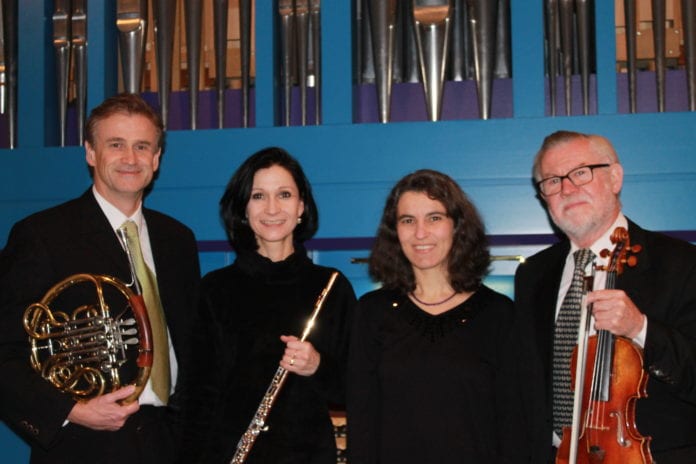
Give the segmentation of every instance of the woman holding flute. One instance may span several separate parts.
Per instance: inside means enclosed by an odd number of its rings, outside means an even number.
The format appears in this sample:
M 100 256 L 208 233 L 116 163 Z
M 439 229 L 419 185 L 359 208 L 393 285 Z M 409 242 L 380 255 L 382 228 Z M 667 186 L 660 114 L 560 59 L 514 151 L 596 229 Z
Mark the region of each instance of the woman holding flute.
M 195 456 L 187 456 L 188 462 L 228 463 L 264 396 L 279 365 L 289 373 L 266 422 L 268 429 L 260 434 L 245 461 L 249 463 L 336 463 L 336 448 L 329 408 L 330 404 L 343 404 L 350 313 L 355 303 L 355 295 L 349 281 L 340 273 L 326 298 L 311 334 L 303 341 L 299 338 L 318 298 L 335 270 L 313 264 L 302 244 L 314 235 L 318 227 L 318 213 L 309 183 L 299 163 L 283 149 L 273 147 L 259 151 L 247 159 L 234 174 L 220 202 L 221 215 L 237 257 L 231 265 L 207 274 L 202 281 L 196 360 L 197 369 L 191 384 L 188 427 Z

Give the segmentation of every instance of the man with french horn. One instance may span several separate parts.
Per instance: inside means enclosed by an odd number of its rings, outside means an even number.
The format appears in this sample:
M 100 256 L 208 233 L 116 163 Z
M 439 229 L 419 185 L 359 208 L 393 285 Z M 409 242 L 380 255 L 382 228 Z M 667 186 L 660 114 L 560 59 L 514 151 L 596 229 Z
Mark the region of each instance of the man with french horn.
M 160 116 L 137 95 L 123 94 L 109 98 L 93 110 L 86 124 L 85 156 L 94 184 L 80 197 L 28 217 L 14 225 L 0 257 L 0 418 L 32 446 L 31 463 L 172 463 L 176 450 L 176 412 L 181 396 L 182 373 L 185 369 L 192 315 L 195 309 L 200 271 L 195 239 L 191 230 L 171 217 L 143 207 L 143 200 L 159 166 L 165 136 Z M 94 352 L 93 357 L 110 352 L 86 378 L 93 379 L 97 371 L 110 371 L 112 381 L 95 396 L 81 397 L 68 375 L 74 367 L 67 361 L 90 349 L 97 339 L 110 339 L 108 346 Z M 125 308 L 135 307 L 141 296 L 130 288 L 147 288 L 130 255 L 139 257 L 150 278 L 151 300 L 143 293 L 147 315 L 132 310 L 139 325 L 115 312 L 122 310 L 111 305 L 113 290 L 100 287 L 102 280 L 128 283 L 118 287 L 127 297 Z M 56 340 L 27 343 L 29 326 L 48 315 L 51 322 L 41 330 L 60 332 Z M 82 335 L 95 323 L 102 332 L 85 344 L 86 335 L 75 336 L 63 313 L 56 311 L 54 306 L 76 309 L 72 316 Z M 52 352 L 67 347 L 73 351 L 48 359 L 44 365 L 36 366 L 35 355 L 47 350 Z M 80 279 L 95 283 L 96 297 L 83 290 L 72 292 L 71 285 Z M 138 372 L 134 386 L 127 379 L 133 370 Z M 125 370 L 119 378 L 116 367 L 104 367 L 109 362 Z M 129 366 L 132 357 L 137 357 L 137 366 Z M 56 388 L 62 380 L 67 390 Z M 39 311 L 27 315 L 34 306 Z M 98 389 L 96 381 L 88 389 Z M 112 361 L 125 352 L 123 359 Z M 41 376 L 51 370 L 52 376 Z

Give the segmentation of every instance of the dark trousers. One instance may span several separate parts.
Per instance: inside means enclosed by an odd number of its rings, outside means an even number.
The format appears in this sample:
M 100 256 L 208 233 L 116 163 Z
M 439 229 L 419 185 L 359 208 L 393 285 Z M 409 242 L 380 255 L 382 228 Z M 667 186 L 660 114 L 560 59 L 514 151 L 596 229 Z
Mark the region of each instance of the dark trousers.
M 177 451 L 176 444 L 168 418 L 167 407 L 142 406 L 138 412 L 131 416 L 120 430 L 114 432 L 104 431 L 96 431 L 72 424 L 66 425 L 55 445 L 48 449 L 32 448 L 30 464 L 123 464 L 171 464 L 175 459 Z

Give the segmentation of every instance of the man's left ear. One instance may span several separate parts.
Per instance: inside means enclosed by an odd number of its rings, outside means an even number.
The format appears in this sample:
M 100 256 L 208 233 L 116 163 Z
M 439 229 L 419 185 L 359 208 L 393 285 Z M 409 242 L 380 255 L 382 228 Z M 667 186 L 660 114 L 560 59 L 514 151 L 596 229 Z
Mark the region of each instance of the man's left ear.
M 84 144 L 85 154 L 85 158 L 88 165 L 92 167 L 96 164 L 95 158 L 95 153 L 93 148 L 89 142 L 85 141 Z
M 154 166 L 153 167 L 153 171 L 157 171 L 159 167 L 162 152 L 161 148 L 160 148 L 157 153 L 153 155 L 153 162 Z
M 622 188 L 623 178 L 623 169 L 622 165 L 618 163 L 615 163 L 610 166 L 611 173 L 612 190 L 614 194 L 619 194 Z

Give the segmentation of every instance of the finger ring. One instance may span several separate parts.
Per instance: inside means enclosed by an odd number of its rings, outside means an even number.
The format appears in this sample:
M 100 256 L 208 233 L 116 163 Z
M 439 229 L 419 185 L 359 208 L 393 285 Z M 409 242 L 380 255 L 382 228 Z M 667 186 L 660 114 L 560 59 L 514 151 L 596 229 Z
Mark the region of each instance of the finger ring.
M 292 366 L 294 366 L 295 362 L 295 358 L 294 357 L 292 358 L 291 359 L 289 363 Z

